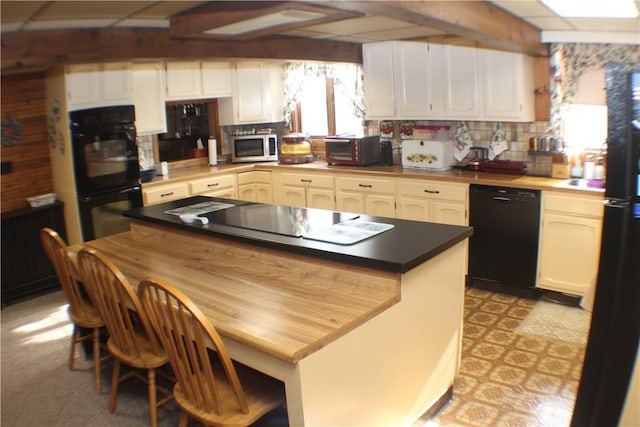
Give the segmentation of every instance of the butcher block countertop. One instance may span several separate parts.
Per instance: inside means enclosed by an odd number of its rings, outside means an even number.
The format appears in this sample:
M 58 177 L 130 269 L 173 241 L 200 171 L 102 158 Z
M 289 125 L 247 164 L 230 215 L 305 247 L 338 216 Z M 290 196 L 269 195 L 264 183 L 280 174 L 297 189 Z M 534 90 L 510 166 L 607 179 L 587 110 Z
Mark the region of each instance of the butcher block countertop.
M 203 165 L 171 170 L 169 176 L 158 176 L 153 181 L 143 184 L 143 187 L 149 187 L 166 183 L 204 177 L 214 174 L 243 172 L 255 170 L 290 171 L 304 173 L 319 173 L 348 174 L 394 178 L 402 178 L 425 179 L 473 184 L 475 184 L 523 188 L 535 190 L 550 190 L 580 194 L 605 194 L 603 189 L 584 186 L 576 186 L 568 185 L 568 179 L 556 179 L 549 177 L 504 174 L 453 169 L 445 171 L 433 171 L 420 169 L 404 168 L 400 165 L 388 166 L 379 166 L 375 165 L 365 167 L 343 166 L 331 166 L 322 161 L 300 164 L 281 164 L 274 162 L 235 164 L 229 164 L 214 166 Z

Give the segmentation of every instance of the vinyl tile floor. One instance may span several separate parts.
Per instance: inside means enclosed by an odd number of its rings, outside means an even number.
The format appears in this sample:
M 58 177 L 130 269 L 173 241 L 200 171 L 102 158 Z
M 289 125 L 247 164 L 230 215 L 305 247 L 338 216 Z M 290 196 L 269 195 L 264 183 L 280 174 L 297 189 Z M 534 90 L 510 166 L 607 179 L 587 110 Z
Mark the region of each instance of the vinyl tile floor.
M 582 369 L 591 313 L 581 308 L 516 297 L 475 288 L 466 290 L 465 302 L 462 359 L 459 375 L 455 378 L 453 400 L 430 420 L 421 425 L 425 427 L 454 426 L 458 427 L 477 426 L 560 427 L 569 425 Z

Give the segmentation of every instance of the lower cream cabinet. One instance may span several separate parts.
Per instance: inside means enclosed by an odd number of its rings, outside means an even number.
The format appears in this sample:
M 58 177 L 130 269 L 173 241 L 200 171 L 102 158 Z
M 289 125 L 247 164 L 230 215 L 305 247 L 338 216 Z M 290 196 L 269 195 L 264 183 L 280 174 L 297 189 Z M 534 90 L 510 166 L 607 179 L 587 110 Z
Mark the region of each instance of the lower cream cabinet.
M 439 182 L 440 181 L 397 179 L 397 214 L 399 218 L 411 220 L 424 221 L 454 225 L 468 225 L 467 207 L 468 203 L 468 184 L 463 184 Z
M 189 196 L 189 187 L 187 182 L 179 182 L 177 183 L 173 183 L 142 188 L 143 204 L 147 206 L 183 198 Z
M 274 203 L 289 206 L 314 208 L 331 210 L 335 210 L 336 206 L 335 200 L 334 179 L 331 174 L 315 174 L 292 172 L 280 172 L 274 174 L 273 178 L 274 198 Z
M 538 274 L 537 287 L 580 296 L 585 294 L 590 287 L 595 286 L 598 268 L 602 229 L 602 221 L 604 208 L 602 195 L 578 195 L 549 191 L 543 191 L 543 207 L 538 262 Z
M 235 174 L 226 174 L 222 175 L 215 175 L 208 177 L 193 180 L 189 182 L 190 192 L 191 195 L 202 195 L 214 197 L 228 198 L 233 199 L 237 198 L 236 179 Z
M 246 172 L 241 172 L 237 174 L 238 194 L 238 199 L 241 200 L 265 203 L 273 203 L 272 178 L 270 171 L 250 171 Z
M 395 197 L 395 183 L 394 179 L 389 179 L 371 178 L 367 176 L 341 176 L 339 175 L 335 177 L 336 199 L 336 210 L 343 212 L 359 213 L 369 215 L 396 218 Z

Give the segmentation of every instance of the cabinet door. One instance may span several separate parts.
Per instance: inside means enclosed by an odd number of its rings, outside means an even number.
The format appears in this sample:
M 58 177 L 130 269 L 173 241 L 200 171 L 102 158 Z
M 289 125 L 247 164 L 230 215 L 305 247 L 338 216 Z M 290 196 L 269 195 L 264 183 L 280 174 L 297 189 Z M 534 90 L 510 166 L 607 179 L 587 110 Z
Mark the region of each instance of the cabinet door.
M 333 190 L 327 189 L 312 188 L 308 188 L 306 196 L 307 202 L 307 207 L 312 208 L 332 210 L 336 210 L 335 194 Z
M 456 203 L 434 200 L 432 200 L 430 204 L 430 210 L 429 221 L 442 224 L 456 225 L 467 226 L 467 218 L 465 205 L 461 203 Z
M 391 118 L 395 116 L 394 69 L 393 46 L 393 42 L 363 44 L 363 54 L 364 92 L 367 118 Z
M 533 66 L 531 61 L 526 61 L 526 57 L 520 54 L 483 49 L 479 51 L 480 75 L 480 91 L 483 103 L 483 118 L 495 120 L 532 120 L 534 98 L 533 91 Z
M 235 187 L 235 182 L 234 175 L 230 174 L 226 174 L 222 175 L 216 175 L 204 178 L 197 179 L 190 181 L 190 194 L 194 195 L 197 194 L 208 194 L 212 192 L 222 191 L 227 192 Z
M 425 198 L 416 198 L 404 196 L 400 196 L 398 200 L 398 211 L 397 213 L 399 218 L 408 220 L 425 221 L 430 221 L 429 201 Z
M 167 131 L 164 89 L 164 65 L 160 63 L 133 64 L 133 94 L 136 118 L 136 131 L 138 135 L 144 135 L 164 133 Z
M 269 113 L 271 106 L 271 102 L 269 82 L 269 73 L 262 62 L 241 62 L 236 65 L 236 84 L 234 90 L 235 100 L 237 107 L 235 112 L 238 122 L 243 122 L 247 123 L 264 121 L 269 117 Z
M 226 189 L 222 189 L 208 192 L 200 193 L 202 195 L 211 197 L 215 197 L 233 199 L 237 199 L 237 193 L 235 189 L 236 188 L 224 188 Z
M 102 103 L 104 105 L 115 105 L 121 103 L 131 103 L 133 99 L 132 78 L 131 63 L 107 63 L 102 65 L 100 75 L 100 84 Z
M 100 100 L 99 68 L 98 64 L 81 64 L 68 66 L 65 78 L 67 89 L 68 110 L 72 110 L 81 109 L 86 107 L 98 105 Z
M 238 186 L 238 199 L 241 200 L 257 202 L 256 193 L 256 189 L 255 184 L 243 184 Z
M 442 46 L 441 65 L 439 78 L 444 92 L 444 112 L 448 117 L 457 118 L 474 119 L 479 117 L 479 101 L 478 78 L 477 49 L 473 48 L 456 46 Z
M 167 99 L 171 100 L 176 99 L 176 100 L 194 98 L 198 98 L 202 96 L 202 83 L 200 65 L 199 61 L 182 61 L 180 62 L 166 62 L 166 69 Z
M 365 197 L 363 193 L 340 191 L 336 191 L 336 208 L 338 211 L 365 214 Z
M 226 97 L 231 96 L 232 91 L 231 86 L 231 66 L 229 62 L 216 62 L 204 61 L 201 63 L 202 83 L 202 95 L 210 97 Z
M 367 194 L 365 198 L 365 213 L 369 215 L 386 217 L 395 218 L 396 214 L 395 209 L 395 199 L 394 195 L 371 194 Z
M 428 117 L 432 115 L 431 79 L 428 53 L 429 45 L 425 43 L 400 42 L 395 45 L 394 56 L 395 72 L 394 76 L 395 114 L 396 118 L 407 118 Z
M 264 183 L 255 183 L 255 189 L 256 201 L 260 203 L 273 203 L 273 198 L 272 185 Z
M 539 256 L 538 287 L 582 296 L 590 286 L 596 281 L 600 248 L 600 242 L 602 230 L 602 223 L 600 219 L 545 213 L 543 219 Z
M 275 202 L 278 204 L 297 207 L 307 207 L 306 194 L 304 187 L 289 186 L 282 186 L 276 190 L 276 194 L 274 194 Z

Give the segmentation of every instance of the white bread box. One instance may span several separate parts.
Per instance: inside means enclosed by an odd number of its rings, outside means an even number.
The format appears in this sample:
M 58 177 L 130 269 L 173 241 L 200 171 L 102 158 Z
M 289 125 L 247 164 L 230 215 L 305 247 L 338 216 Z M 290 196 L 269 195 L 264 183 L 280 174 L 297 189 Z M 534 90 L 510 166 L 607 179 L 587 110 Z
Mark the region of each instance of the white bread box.
M 404 140 L 402 143 L 402 166 L 408 168 L 414 168 L 438 170 L 445 170 L 450 169 L 455 162 L 453 151 L 453 141 L 416 140 Z

